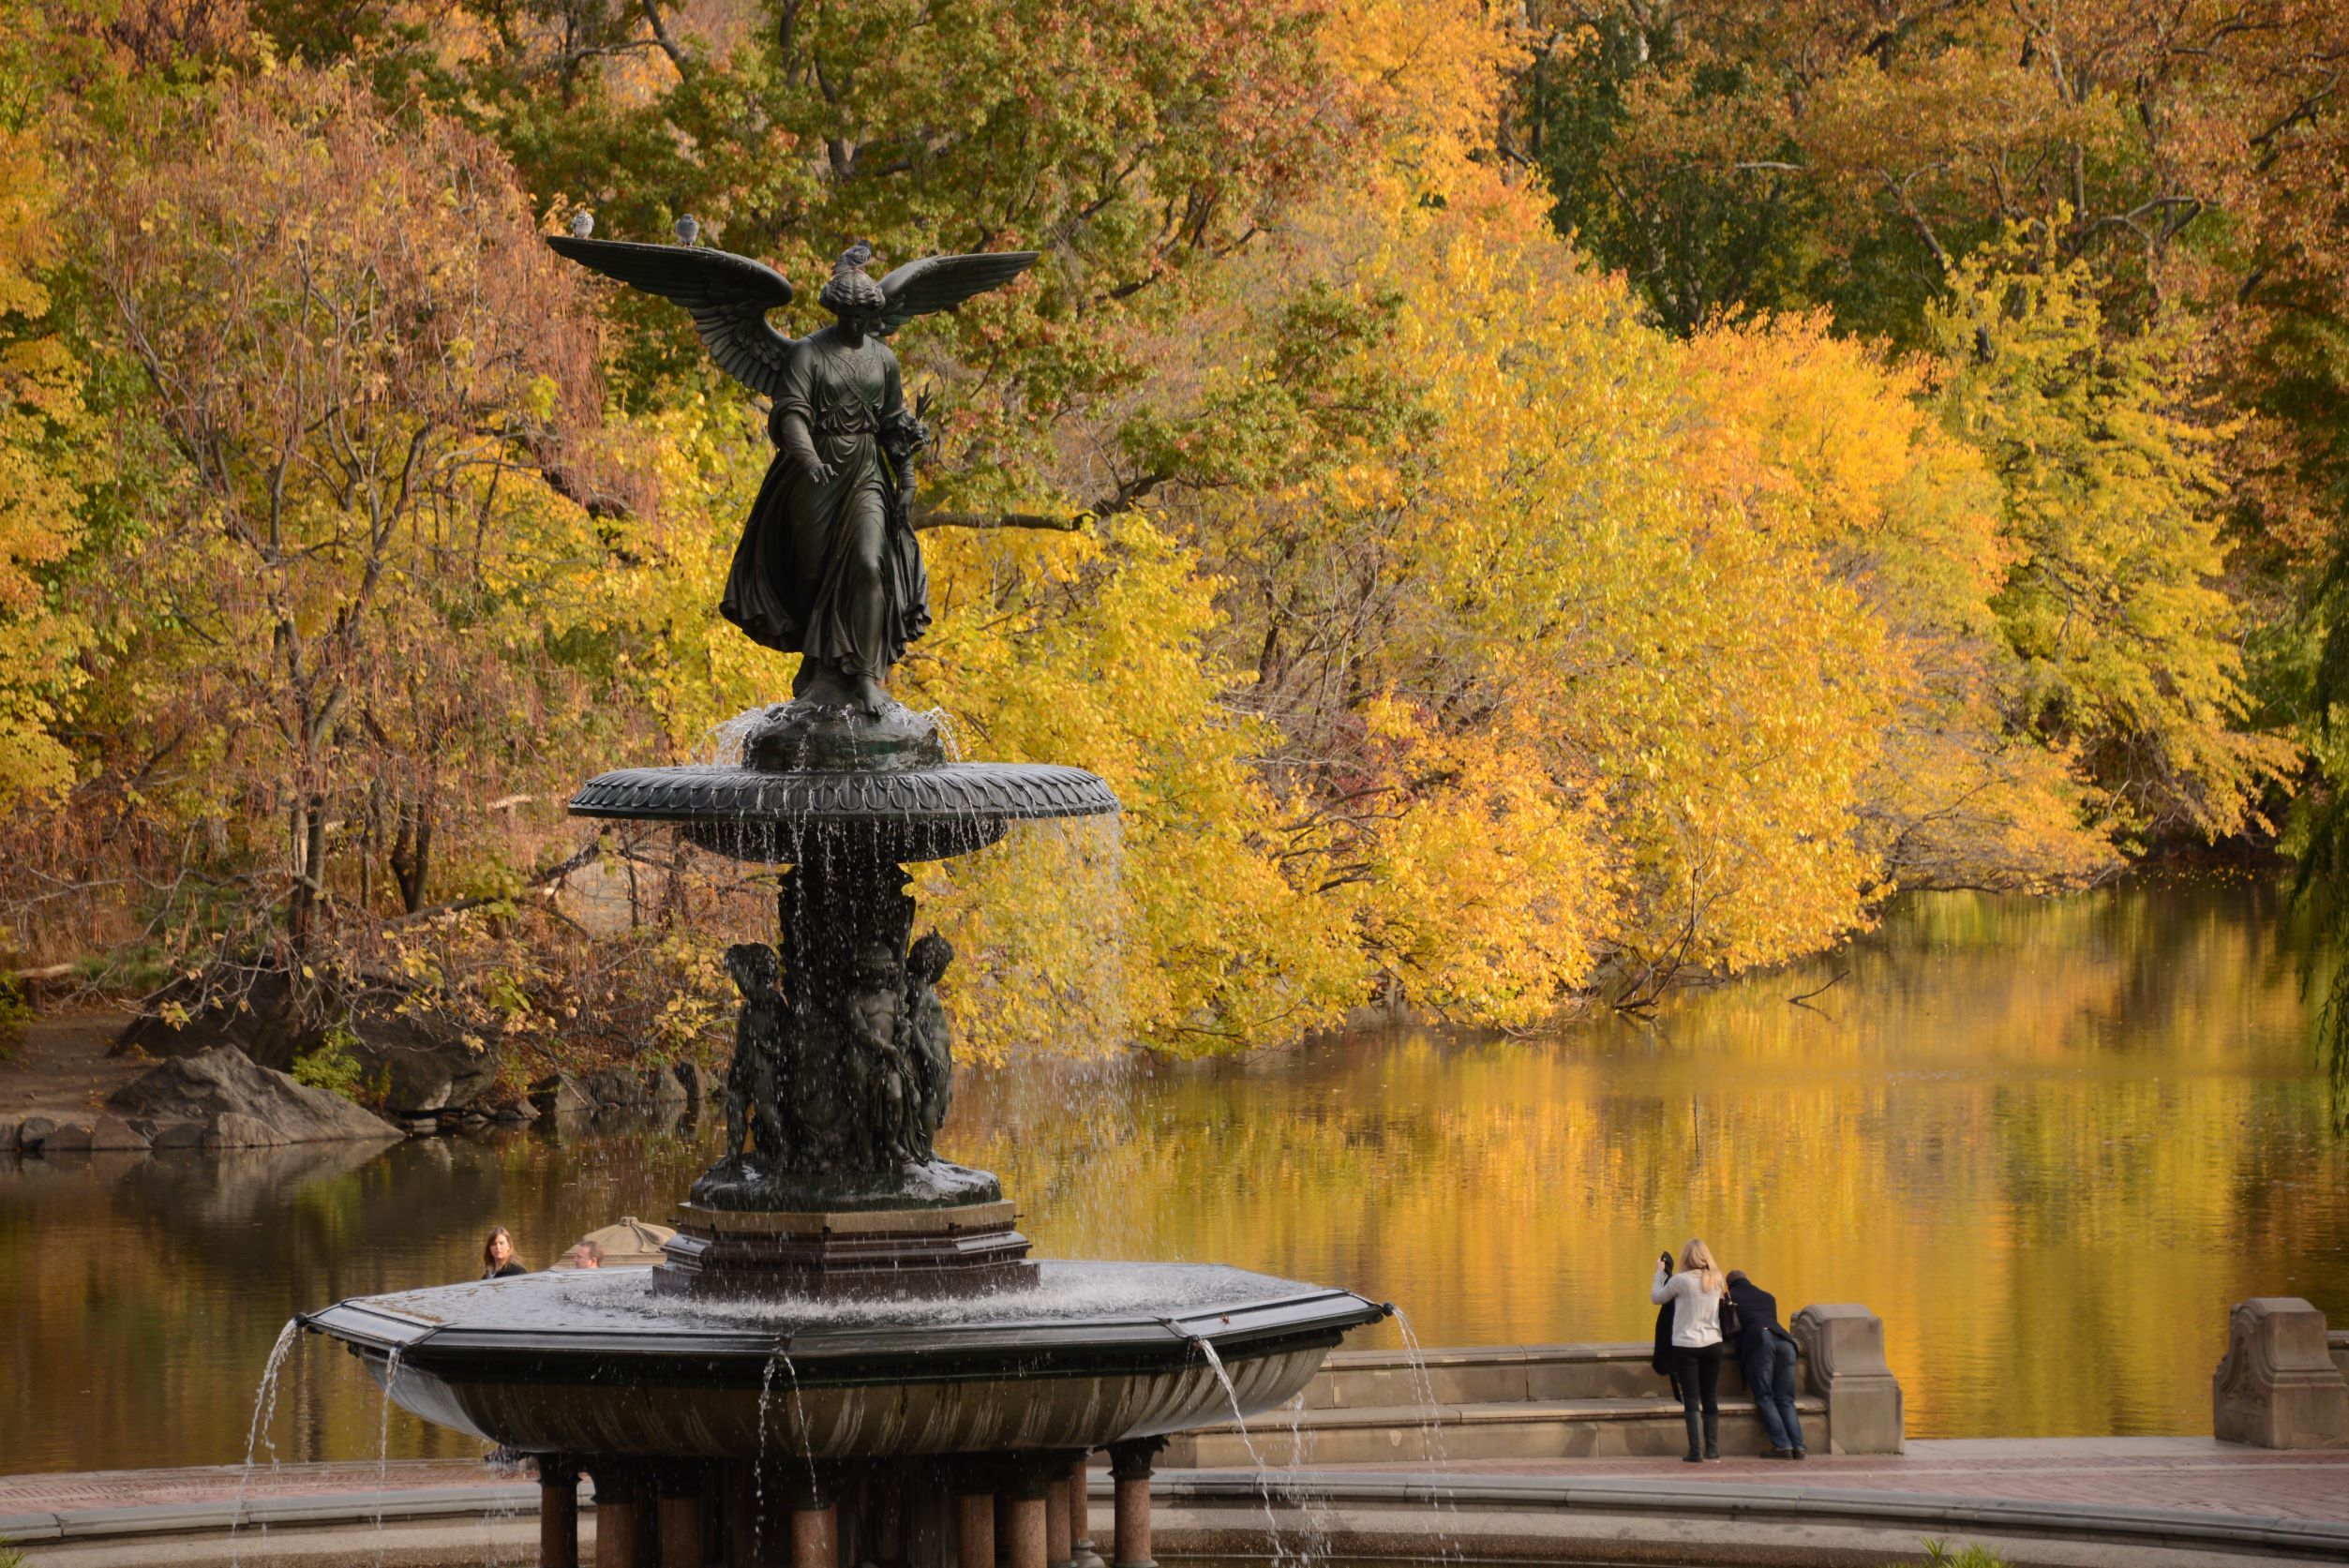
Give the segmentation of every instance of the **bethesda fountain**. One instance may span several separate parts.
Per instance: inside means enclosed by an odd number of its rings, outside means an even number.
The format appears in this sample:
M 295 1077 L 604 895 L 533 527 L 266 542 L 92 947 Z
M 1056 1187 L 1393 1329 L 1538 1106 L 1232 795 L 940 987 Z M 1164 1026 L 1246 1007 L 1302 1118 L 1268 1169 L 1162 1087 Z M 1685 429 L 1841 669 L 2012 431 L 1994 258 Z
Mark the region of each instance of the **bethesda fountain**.
M 749 637 L 800 659 L 791 699 L 755 717 L 733 764 L 619 769 L 588 782 L 570 803 L 575 815 L 668 824 L 702 849 L 780 871 L 777 943 L 739 943 L 726 957 L 741 999 L 725 1106 L 725 1154 L 691 1187 L 662 1262 L 650 1268 L 539 1274 L 343 1301 L 301 1320 L 350 1347 L 395 1401 L 422 1417 L 533 1456 L 543 1486 L 542 1563 L 576 1568 L 577 1480 L 593 1477 L 597 1564 L 623 1568 L 789 1563 L 792 1568 L 1102 1568 L 1088 1531 L 1085 1464 L 1105 1451 L 1114 1478 L 1115 1568 L 1149 1568 L 1149 1471 L 1165 1433 L 1275 1407 L 1297 1393 L 1344 1333 L 1389 1311 L 1354 1294 L 1215 1266 L 1036 1260 L 996 1178 L 935 1156 L 952 1089 L 950 1027 L 936 989 L 954 955 L 936 932 L 919 936 L 905 866 L 980 850 L 1024 821 L 1114 814 L 1118 804 L 1101 779 L 1073 767 L 950 761 L 934 722 L 890 700 L 881 682 L 929 618 L 911 505 L 915 460 L 929 434 L 905 402 L 888 335 L 907 321 L 1010 281 L 1036 261 L 1030 252 L 925 258 L 872 279 L 864 245 L 844 254 L 820 295 L 835 324 L 793 340 L 765 322 L 792 288 L 761 262 L 699 246 L 688 218 L 675 246 L 596 241 L 585 217 L 549 243 L 576 261 L 684 306 L 719 365 L 770 400 L 774 459 L 745 527 L 721 608 Z

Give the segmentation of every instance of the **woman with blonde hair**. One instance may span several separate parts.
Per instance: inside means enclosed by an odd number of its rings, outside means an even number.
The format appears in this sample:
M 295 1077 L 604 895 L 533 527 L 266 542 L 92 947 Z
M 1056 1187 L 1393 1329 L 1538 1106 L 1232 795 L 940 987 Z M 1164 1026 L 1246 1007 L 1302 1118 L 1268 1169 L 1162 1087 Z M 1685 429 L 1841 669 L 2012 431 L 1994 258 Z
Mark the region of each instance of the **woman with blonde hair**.
M 1717 1386 L 1725 1349 L 1718 1319 L 1727 1279 L 1703 1241 L 1692 1238 L 1682 1252 L 1681 1274 L 1672 1273 L 1672 1254 L 1662 1252 L 1651 1292 L 1651 1303 L 1673 1306 L 1671 1341 L 1676 1381 L 1682 1399 L 1689 1448 L 1683 1460 L 1693 1463 L 1719 1459 Z

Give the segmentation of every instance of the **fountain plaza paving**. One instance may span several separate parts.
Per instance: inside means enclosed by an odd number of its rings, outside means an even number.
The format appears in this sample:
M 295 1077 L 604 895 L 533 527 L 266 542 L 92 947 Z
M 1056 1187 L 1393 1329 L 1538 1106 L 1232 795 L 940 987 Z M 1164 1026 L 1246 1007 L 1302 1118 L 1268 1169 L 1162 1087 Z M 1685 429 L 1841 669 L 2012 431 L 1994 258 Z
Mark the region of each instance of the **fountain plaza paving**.
M 1672 1458 L 1465 1461 L 1446 1465 L 1319 1466 L 1316 1471 L 1369 1475 L 1436 1471 L 1461 1475 L 1663 1481 L 1694 1486 L 1833 1487 L 1949 1497 L 2163 1509 L 2349 1524 L 2349 1450 L 2269 1453 L 2188 1436 L 2176 1438 L 1910 1440 L 1901 1456 L 1814 1456 L 1799 1464 L 1743 1457 L 1694 1468 Z M 380 1490 L 395 1494 L 455 1487 L 510 1487 L 530 1483 L 531 1471 L 443 1460 L 292 1464 L 259 1468 L 247 1485 L 241 1466 L 0 1476 L 0 1518 L 105 1509 L 219 1503 L 277 1498 L 348 1496 L 372 1501 Z

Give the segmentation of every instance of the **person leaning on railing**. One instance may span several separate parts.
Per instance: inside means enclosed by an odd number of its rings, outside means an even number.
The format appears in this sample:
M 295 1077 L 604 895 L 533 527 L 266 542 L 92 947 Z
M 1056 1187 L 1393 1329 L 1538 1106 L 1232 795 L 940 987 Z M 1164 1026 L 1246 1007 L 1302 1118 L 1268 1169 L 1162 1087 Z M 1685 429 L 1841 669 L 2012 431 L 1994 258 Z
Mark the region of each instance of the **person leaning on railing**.
M 1797 1343 L 1778 1321 L 1774 1295 L 1757 1287 L 1741 1269 L 1727 1274 L 1728 1293 L 1737 1317 L 1736 1347 L 1744 1379 L 1755 1401 L 1772 1448 L 1765 1457 L 1779 1459 L 1806 1459 L 1807 1454 L 1795 1403 Z

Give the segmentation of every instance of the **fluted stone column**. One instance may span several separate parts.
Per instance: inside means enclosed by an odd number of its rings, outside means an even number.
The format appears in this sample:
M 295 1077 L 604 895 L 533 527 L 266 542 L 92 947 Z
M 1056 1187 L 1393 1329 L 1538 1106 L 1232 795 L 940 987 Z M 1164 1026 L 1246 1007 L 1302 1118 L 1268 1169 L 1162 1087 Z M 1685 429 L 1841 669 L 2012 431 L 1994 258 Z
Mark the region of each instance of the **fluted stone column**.
M 540 1507 L 540 1568 L 578 1568 L 577 1494 L 578 1466 L 568 1455 L 542 1455 L 537 1456 L 538 1478 L 542 1490 Z
M 1154 1459 L 1165 1443 L 1163 1437 L 1125 1441 L 1111 1446 L 1115 1517 L 1114 1522 L 1113 1568 L 1157 1568 L 1152 1553 L 1150 1479 Z

